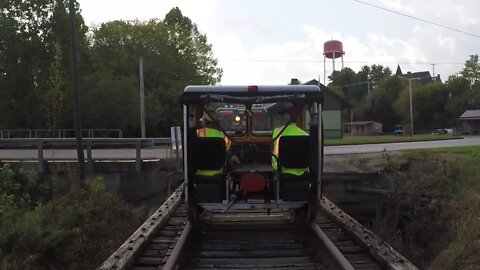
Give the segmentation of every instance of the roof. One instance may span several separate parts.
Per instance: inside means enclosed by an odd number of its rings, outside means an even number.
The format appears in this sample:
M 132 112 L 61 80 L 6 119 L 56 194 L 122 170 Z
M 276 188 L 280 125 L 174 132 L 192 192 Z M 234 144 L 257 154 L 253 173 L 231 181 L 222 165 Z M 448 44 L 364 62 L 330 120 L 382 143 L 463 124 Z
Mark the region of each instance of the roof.
M 338 98 L 341 102 L 345 109 L 346 108 L 352 108 L 352 105 L 343 97 L 329 88 L 322 84 L 317 80 L 315 79 L 313 79 L 302 84 L 305 85 L 318 85 L 320 88 L 322 92 L 327 92 Z
M 480 119 L 480 110 L 466 110 L 459 118 L 460 120 L 473 119 Z
M 203 94 L 201 93 L 210 94 L 233 94 L 231 93 L 240 94 L 247 94 L 250 92 L 248 90 L 249 86 L 220 86 L 194 85 L 190 85 L 185 88 L 184 93 L 196 93 Z M 318 93 L 322 90 L 317 86 L 311 85 L 281 85 L 277 86 L 258 86 L 258 93 L 267 93 L 271 94 L 273 93 L 290 94 L 313 93 Z
M 401 76 L 403 74 L 401 69 L 399 65 L 397 65 L 397 69 L 395 74 L 399 76 Z
M 429 71 L 412 72 L 402 73 L 402 71 L 399 65 L 397 65 L 397 69 L 395 74 L 400 77 L 407 79 L 418 79 L 419 82 L 423 84 L 433 83 L 433 82 L 437 81 L 441 82 L 441 79 L 439 74 L 438 73 L 436 77 L 432 77 Z
M 317 85 L 290 85 L 266 86 L 262 85 L 258 86 L 225 86 L 191 85 L 185 88 L 181 98 L 182 104 L 193 104 L 209 102 L 236 103 L 266 103 L 282 101 L 299 102 L 307 103 L 316 102 L 322 102 L 323 98 L 321 90 Z

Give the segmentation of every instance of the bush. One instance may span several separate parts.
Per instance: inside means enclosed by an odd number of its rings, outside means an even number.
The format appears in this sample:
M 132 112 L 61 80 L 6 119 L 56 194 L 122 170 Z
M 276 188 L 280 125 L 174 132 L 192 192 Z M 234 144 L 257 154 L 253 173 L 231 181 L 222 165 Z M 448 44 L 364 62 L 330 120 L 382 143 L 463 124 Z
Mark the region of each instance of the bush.
M 394 163 L 384 156 L 386 171 L 393 181 L 397 188 L 385 217 L 379 221 L 375 230 L 421 268 L 436 269 L 477 269 L 480 264 L 480 171 L 477 166 L 480 162 L 480 155 L 477 151 L 470 151 L 464 152 L 416 152 L 405 157 L 407 160 L 401 165 Z
M 0 223 L 0 257 L 2 269 L 94 269 L 115 250 L 128 235 L 139 225 L 134 221 L 126 204 L 116 196 L 106 191 L 100 179 L 94 179 L 83 188 L 69 193 L 65 196 L 40 205 L 32 210 L 18 207 L 10 208 L 3 214 Z
M 52 191 L 51 186 L 47 183 L 43 183 L 39 178 L 37 173 L 33 170 L 16 172 L 11 168 L 10 164 L 4 164 L 0 169 L 0 213 L 5 212 L 13 208 L 32 209 L 48 201 L 52 198 Z

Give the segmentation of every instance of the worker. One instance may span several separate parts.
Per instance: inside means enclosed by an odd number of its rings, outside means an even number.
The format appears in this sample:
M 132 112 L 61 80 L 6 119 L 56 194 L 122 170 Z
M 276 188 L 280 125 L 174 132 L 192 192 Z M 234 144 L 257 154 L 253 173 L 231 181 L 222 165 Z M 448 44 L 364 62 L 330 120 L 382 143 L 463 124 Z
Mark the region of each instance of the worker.
M 203 127 L 197 130 L 197 137 L 220 138 L 224 139 L 227 152 L 230 150 L 231 143 L 227 136 L 221 131 L 215 128 L 215 124 L 212 118 L 206 112 L 200 120 Z M 196 175 L 203 176 L 215 176 L 219 175 L 223 173 L 223 168 L 220 168 L 216 170 L 197 170 Z
M 227 151 L 230 147 L 231 143 L 227 136 L 225 136 L 224 132 L 220 131 L 221 130 L 216 129 L 215 124 L 212 118 L 206 113 L 205 112 L 200 121 L 203 128 L 197 130 L 197 137 L 224 138 Z
M 296 124 L 301 114 L 302 108 L 292 107 L 285 112 L 289 115 L 289 122 L 288 126 L 282 126 L 275 128 L 272 135 L 273 143 L 273 147 L 272 166 L 274 170 L 277 170 L 279 147 L 280 138 L 284 136 L 308 136 L 308 133 L 299 127 Z M 282 166 L 282 173 L 291 174 L 296 176 L 300 176 L 304 174 L 309 168 L 286 168 Z

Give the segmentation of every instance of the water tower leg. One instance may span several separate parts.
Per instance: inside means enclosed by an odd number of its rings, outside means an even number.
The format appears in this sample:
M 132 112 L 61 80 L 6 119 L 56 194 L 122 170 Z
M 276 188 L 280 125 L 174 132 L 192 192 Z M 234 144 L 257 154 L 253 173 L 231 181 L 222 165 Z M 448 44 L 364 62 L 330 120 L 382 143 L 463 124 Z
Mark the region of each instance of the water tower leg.
M 333 56 L 332 60 L 333 66 L 333 71 L 335 71 L 335 52 L 333 52 Z
M 324 54 L 324 85 L 326 85 L 326 59 Z
M 344 67 L 343 55 L 341 57 L 342 71 Z

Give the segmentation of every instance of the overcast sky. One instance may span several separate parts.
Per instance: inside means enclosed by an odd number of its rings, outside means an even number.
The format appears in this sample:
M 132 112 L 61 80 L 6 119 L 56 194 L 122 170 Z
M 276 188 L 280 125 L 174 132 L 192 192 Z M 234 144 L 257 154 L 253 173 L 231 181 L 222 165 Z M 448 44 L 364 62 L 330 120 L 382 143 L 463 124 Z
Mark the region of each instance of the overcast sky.
M 214 54 L 224 72 L 221 84 L 286 84 L 294 77 L 304 82 L 314 78 L 324 81 L 323 42 L 333 39 L 343 41 L 345 67 L 349 67 L 356 71 L 363 65 L 377 63 L 390 66 L 394 73 L 399 62 L 403 72 L 428 70 L 432 73 L 432 64 L 435 64 L 435 74 L 440 74 L 444 82 L 451 75 L 457 73 L 471 54 L 480 54 L 480 38 L 446 29 L 382 10 L 351 0 L 289 0 L 134 0 L 78 0 L 81 6 L 83 16 L 88 26 L 115 19 L 132 19 L 147 20 L 151 18 L 163 19 L 166 13 L 172 8 L 178 6 L 184 15 L 189 17 L 207 37 L 213 48 Z M 363 0 L 362 1 L 480 36 L 480 0 Z M 327 59 L 327 76 L 332 72 L 332 62 Z M 340 60 L 335 66 L 340 68 Z

